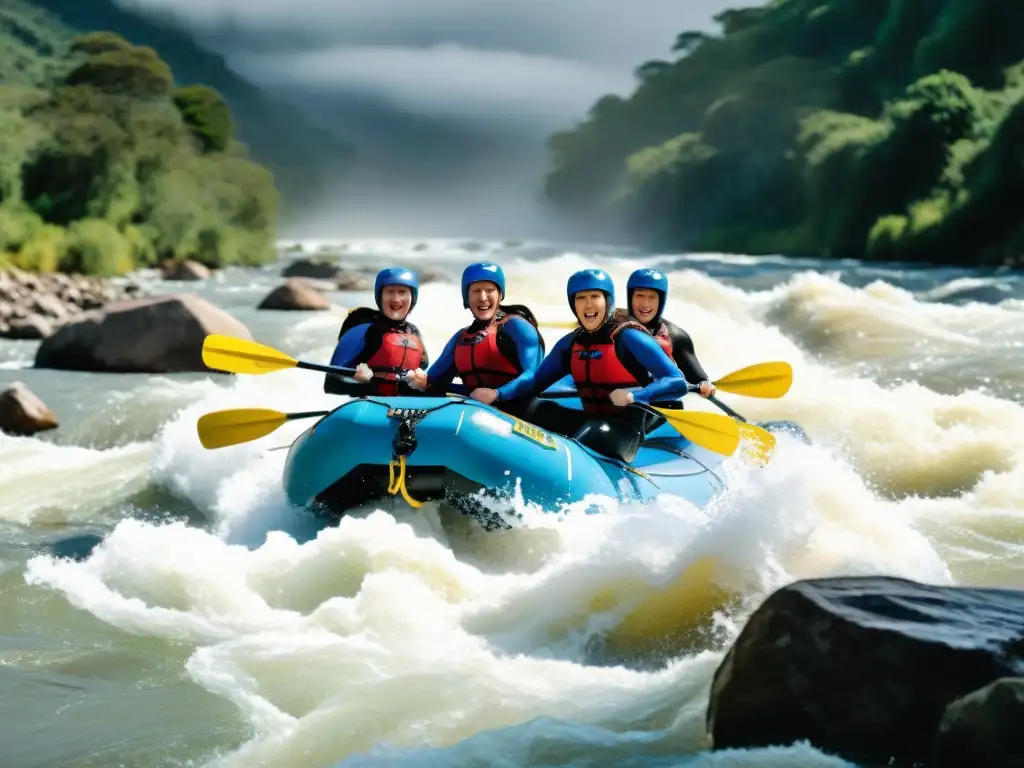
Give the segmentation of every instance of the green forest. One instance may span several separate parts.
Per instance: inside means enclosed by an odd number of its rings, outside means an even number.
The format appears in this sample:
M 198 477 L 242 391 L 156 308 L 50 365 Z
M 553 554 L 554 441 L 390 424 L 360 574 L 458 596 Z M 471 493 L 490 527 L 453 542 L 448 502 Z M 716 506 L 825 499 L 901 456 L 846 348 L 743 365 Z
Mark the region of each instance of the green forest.
M 651 247 L 981 265 L 1024 263 L 1024 221 L 1012 200 L 1024 199 L 1024 5 L 1006 0 L 775 0 L 762 6 L 724 11 L 716 17 L 720 33 L 681 32 L 673 48 L 674 60 L 647 61 L 636 69 L 637 86 L 628 98 L 609 95 L 597 100 L 582 123 L 549 137 L 552 167 L 544 183 L 546 197 L 568 218 L 606 236 L 624 237 Z
M 272 173 L 249 158 L 246 147 L 235 140 L 235 120 L 220 93 L 202 84 L 177 87 L 171 69 L 152 48 L 134 45 L 113 32 L 97 31 L 76 36 L 41 9 L 12 2 L 0 10 L 3 32 L 0 62 L 0 263 L 34 271 L 59 271 L 106 275 L 122 274 L 141 266 L 154 266 L 167 259 L 190 258 L 213 267 L 235 264 L 256 265 L 272 260 L 279 201 Z

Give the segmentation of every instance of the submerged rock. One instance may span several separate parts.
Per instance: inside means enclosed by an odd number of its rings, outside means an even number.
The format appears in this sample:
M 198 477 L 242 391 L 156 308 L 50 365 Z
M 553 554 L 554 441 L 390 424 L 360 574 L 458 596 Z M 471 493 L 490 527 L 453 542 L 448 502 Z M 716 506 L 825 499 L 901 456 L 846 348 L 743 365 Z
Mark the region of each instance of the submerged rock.
M 301 258 L 293 261 L 281 271 L 283 277 L 295 277 L 325 279 L 334 279 L 341 270 L 338 260 L 318 258 Z
M 335 286 L 337 290 L 346 291 L 369 291 L 373 290 L 374 282 L 373 277 L 369 277 L 365 274 L 349 269 L 342 269 L 337 275 L 335 281 Z
M 965 765 L 974 768 L 1015 768 L 1024 764 L 1024 678 L 1002 678 L 947 705 L 936 737 L 934 754 L 930 765 L 934 768 L 958 768 Z
M 707 721 L 716 749 L 788 745 L 801 740 L 859 764 L 907 766 L 928 761 L 939 723 L 949 703 L 999 678 L 1024 673 L 1024 592 L 1006 589 L 938 587 L 887 577 L 850 577 L 797 582 L 775 592 L 754 613 L 714 675 Z
M 103 372 L 211 372 L 202 362 L 202 347 L 207 334 L 221 334 L 251 340 L 252 336 L 244 324 L 211 303 L 193 294 L 174 294 L 160 297 L 136 299 L 113 304 L 102 310 L 91 311 L 66 324 L 42 342 L 36 354 L 34 367 L 41 368 Z
M 15 382 L 0 394 L 0 431 L 14 436 L 28 436 L 56 428 L 60 425 L 57 416 L 33 393 L 21 382 Z

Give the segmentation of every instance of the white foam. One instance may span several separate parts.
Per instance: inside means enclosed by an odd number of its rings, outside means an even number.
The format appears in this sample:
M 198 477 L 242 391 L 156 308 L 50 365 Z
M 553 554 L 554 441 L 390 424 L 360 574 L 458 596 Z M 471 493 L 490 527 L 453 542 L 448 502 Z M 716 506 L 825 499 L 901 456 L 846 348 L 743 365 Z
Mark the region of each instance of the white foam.
M 447 519 L 433 503 L 416 512 L 388 504 L 362 510 L 308 541 L 265 530 L 295 524 L 279 487 L 285 452 L 266 449 L 288 444 L 309 423 L 293 422 L 255 443 L 204 452 L 194 426 L 201 413 L 229 407 L 269 407 L 286 411 L 326 409 L 341 401 L 322 392 L 322 375 L 299 370 L 237 379 L 226 386 L 190 385 L 187 402 L 150 445 L 153 479 L 187 499 L 214 521 L 211 531 L 127 520 L 83 563 L 34 557 L 25 578 L 60 592 L 74 605 L 125 631 L 186 642 L 195 647 L 186 670 L 201 686 L 233 702 L 253 731 L 253 741 L 220 762 L 224 766 L 388 763 L 454 765 L 481 755 L 515 761 L 535 738 L 624 760 L 666 744 L 700 744 L 706 687 L 722 651 L 685 647 L 659 672 L 596 666 L 589 654 L 595 639 L 622 629 L 628 615 L 710 558 L 710 585 L 747 599 L 720 605 L 711 629 L 724 641 L 740 628 L 748 610 L 771 590 L 795 578 L 871 572 L 949 585 L 972 573 L 948 538 L 925 523 L 1016 528 L 1024 502 L 1024 408 L 1010 401 L 972 391 L 941 395 L 919 384 L 873 380 L 850 371 L 862 348 L 881 343 L 890 355 L 914 356 L 920 336 L 966 357 L 987 354 L 971 323 L 1009 334 L 1007 309 L 930 305 L 880 283 L 857 291 L 826 277 L 803 274 L 770 291 L 746 293 L 692 270 L 675 272 L 668 316 L 691 331 L 701 360 L 713 378 L 758 361 L 790 360 L 796 377 L 790 395 L 779 401 L 721 396 L 751 419 L 790 418 L 805 424 L 816 444 L 807 447 L 781 435 L 776 456 L 764 470 L 729 461 L 731 491 L 705 510 L 668 495 L 646 505 L 605 504 L 604 514 L 585 515 L 590 499 L 558 518 L 518 503 L 525 529 L 487 535 L 463 519 Z M 611 270 L 620 286 L 636 261 L 568 251 L 546 261 L 504 259 L 511 301 L 527 301 L 540 318 L 568 317 L 562 274 L 597 263 Z M 456 284 L 425 284 L 414 319 L 434 352 L 467 319 Z M 338 318 L 320 314 L 297 321 L 284 337 L 290 354 L 326 361 L 336 339 Z M 811 749 L 798 748 L 693 758 L 697 765 L 840 765 Z M 829 328 L 839 341 L 824 361 L 789 326 Z M 52 448 L 89 467 L 113 454 Z M 397 258 L 410 256 L 410 245 L 350 244 Z M 430 243 L 431 255 L 448 249 L 464 261 L 480 257 L 451 243 Z M 1024 565 L 1021 549 L 1008 539 L 1002 554 L 1009 567 Z M 563 331 L 546 330 L 549 348 Z

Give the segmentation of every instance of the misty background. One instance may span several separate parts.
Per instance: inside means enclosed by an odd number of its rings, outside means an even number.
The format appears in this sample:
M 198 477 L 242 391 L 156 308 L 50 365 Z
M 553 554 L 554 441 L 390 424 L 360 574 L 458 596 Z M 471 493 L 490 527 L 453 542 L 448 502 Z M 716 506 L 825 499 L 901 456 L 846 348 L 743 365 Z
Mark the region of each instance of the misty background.
M 355 236 L 582 237 L 585 233 L 571 232 L 547 213 L 540 186 L 548 167 L 546 137 L 581 120 L 595 100 L 606 93 L 629 94 L 634 86 L 633 70 L 645 60 L 674 57 L 670 50 L 679 31 L 717 29 L 712 16 L 736 3 L 718 0 L 493 0 L 249 0 L 118 0 L 119 6 L 152 19 L 187 26 L 201 45 L 221 55 L 230 67 L 277 98 L 292 103 L 312 121 L 353 145 L 359 158 L 354 171 L 338 181 L 318 206 L 282 222 L 282 235 Z

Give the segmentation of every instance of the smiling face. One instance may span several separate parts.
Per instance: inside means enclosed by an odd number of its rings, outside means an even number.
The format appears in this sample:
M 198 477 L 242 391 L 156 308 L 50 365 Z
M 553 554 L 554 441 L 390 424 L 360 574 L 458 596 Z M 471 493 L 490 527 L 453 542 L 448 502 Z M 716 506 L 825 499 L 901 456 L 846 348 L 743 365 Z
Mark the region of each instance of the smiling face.
M 382 311 L 390 320 L 401 321 L 406 317 L 411 307 L 412 293 L 409 287 L 396 285 L 386 285 L 381 292 L 381 303 Z
M 601 327 L 605 321 L 607 314 L 607 304 L 604 292 L 597 290 L 585 290 L 574 294 L 574 309 L 578 320 L 586 331 L 591 332 Z
M 489 281 L 477 281 L 470 284 L 467 291 L 470 311 L 477 320 L 487 322 L 493 318 L 499 307 L 501 295 L 497 285 Z
M 631 313 L 637 320 L 646 325 L 652 323 L 658 312 L 660 300 L 658 292 L 652 289 L 642 288 L 638 288 L 633 291 L 631 301 Z

